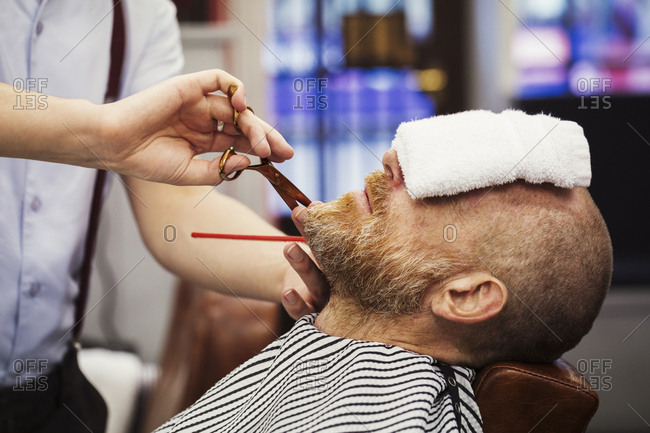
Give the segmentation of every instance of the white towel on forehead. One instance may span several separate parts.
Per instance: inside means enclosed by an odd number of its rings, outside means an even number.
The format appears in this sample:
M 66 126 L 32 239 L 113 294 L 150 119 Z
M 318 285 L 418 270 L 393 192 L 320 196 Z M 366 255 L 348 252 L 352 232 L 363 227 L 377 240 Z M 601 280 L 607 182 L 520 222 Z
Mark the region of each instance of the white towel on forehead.
M 581 127 L 574 122 L 561 120 L 544 114 L 530 115 L 518 110 L 507 110 L 498 114 L 483 109 L 448 115 L 442 115 L 403 123 L 398 127 L 392 146 L 396 151 L 408 193 L 414 198 L 452 195 L 480 188 L 505 184 L 521 179 L 531 183 L 552 183 L 558 187 L 569 188 L 577 186 L 589 186 L 591 178 L 590 159 L 588 144 Z

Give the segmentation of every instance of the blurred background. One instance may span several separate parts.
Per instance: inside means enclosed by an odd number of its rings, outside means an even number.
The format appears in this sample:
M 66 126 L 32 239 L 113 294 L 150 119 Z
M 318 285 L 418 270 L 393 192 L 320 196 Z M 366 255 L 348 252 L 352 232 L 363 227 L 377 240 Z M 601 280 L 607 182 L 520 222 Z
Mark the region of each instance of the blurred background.
M 313 200 L 330 200 L 347 191 L 361 187 L 366 173 L 381 168 L 381 155 L 389 148 L 397 125 L 402 121 L 471 109 L 500 110 L 513 106 L 531 113 L 543 112 L 580 123 L 591 145 L 593 179 L 590 191 L 608 223 L 614 246 L 615 261 L 613 287 L 592 332 L 566 357 L 600 395 L 600 407 L 589 427 L 588 432 L 641 432 L 650 430 L 650 285 L 650 121 L 650 0 L 371 0 L 176 0 L 186 61 L 185 73 L 214 67 L 225 69 L 245 82 L 250 106 L 284 135 L 297 152 L 295 157 L 278 168 Z M 177 281 L 157 264 L 141 243 L 122 186 L 115 182 L 102 218 L 89 310 L 97 304 L 87 318 L 84 339 L 87 343 L 135 353 L 153 381 L 168 330 Z M 286 206 L 259 175 L 244 173 L 240 180 L 219 187 L 222 192 L 233 195 L 288 232 L 292 229 Z

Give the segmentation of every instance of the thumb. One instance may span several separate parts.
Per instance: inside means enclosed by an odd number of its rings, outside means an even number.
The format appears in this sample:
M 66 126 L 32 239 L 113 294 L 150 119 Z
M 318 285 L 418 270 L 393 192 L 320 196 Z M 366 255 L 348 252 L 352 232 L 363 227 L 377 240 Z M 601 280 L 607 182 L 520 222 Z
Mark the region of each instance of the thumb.
M 180 185 L 210 185 L 215 186 L 219 184 L 223 181 L 219 173 L 219 164 L 220 156 L 210 161 L 195 158 L 191 160 L 185 172 L 177 184 Z M 236 172 L 234 171 L 242 170 L 252 163 L 245 155 L 232 155 L 226 162 L 224 169 L 224 173 L 229 174 Z

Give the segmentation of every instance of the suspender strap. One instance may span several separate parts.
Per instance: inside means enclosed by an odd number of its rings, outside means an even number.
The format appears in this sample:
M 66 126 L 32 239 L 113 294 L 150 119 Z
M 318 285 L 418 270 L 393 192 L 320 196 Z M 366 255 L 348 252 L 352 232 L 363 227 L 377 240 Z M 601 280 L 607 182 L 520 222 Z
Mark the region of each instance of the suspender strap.
M 79 336 L 82 328 L 84 314 L 88 297 L 92 260 L 95 247 L 104 188 L 107 174 L 105 170 L 98 170 L 94 187 L 89 221 L 79 282 L 79 292 L 75 304 L 75 327 L 72 332 L 75 339 Z M 125 30 L 122 0 L 113 0 L 113 25 L 110 58 L 109 76 L 105 98 L 106 103 L 114 101 L 118 99 L 125 48 Z
M 443 374 L 447 383 L 447 389 L 450 395 L 452 402 L 455 416 L 458 427 L 459 432 L 462 432 L 461 411 L 461 400 L 458 387 L 458 383 L 456 381 L 456 376 L 453 369 L 450 365 L 438 361 L 438 366 Z
M 125 45 L 125 29 L 122 0 L 113 0 L 113 25 L 111 47 L 109 76 L 105 98 L 105 103 L 113 102 L 117 100 L 119 95 L 119 89 L 124 59 Z

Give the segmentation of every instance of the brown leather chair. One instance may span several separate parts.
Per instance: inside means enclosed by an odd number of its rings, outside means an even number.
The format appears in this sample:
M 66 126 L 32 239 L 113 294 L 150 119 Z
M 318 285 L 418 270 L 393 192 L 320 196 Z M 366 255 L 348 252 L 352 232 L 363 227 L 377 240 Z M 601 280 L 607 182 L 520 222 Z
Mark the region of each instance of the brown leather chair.
M 176 296 L 170 327 L 162 356 L 160 378 L 146 409 L 141 432 L 150 432 L 173 416 L 191 405 L 213 385 L 236 367 L 255 355 L 279 336 L 290 329 L 293 322 L 280 306 L 273 303 L 221 295 L 181 281 Z
M 175 414 L 189 406 L 215 383 L 289 329 L 293 322 L 277 304 L 220 295 L 182 282 L 179 288 L 171 325 L 162 359 L 161 375 L 146 412 L 142 432 L 150 432 Z M 498 363 L 480 369 L 474 382 L 474 389 L 483 420 L 485 433 L 530 433 L 583 433 L 598 406 L 598 396 L 580 374 L 563 359 L 550 364 Z
M 548 364 L 532 364 L 513 362 L 502 362 L 489 365 L 479 371 L 473 385 L 476 398 L 483 420 L 485 433 L 515 433 L 519 432 L 552 433 L 581 433 L 585 431 L 598 406 L 598 396 L 581 374 L 565 360 L 560 359 Z

